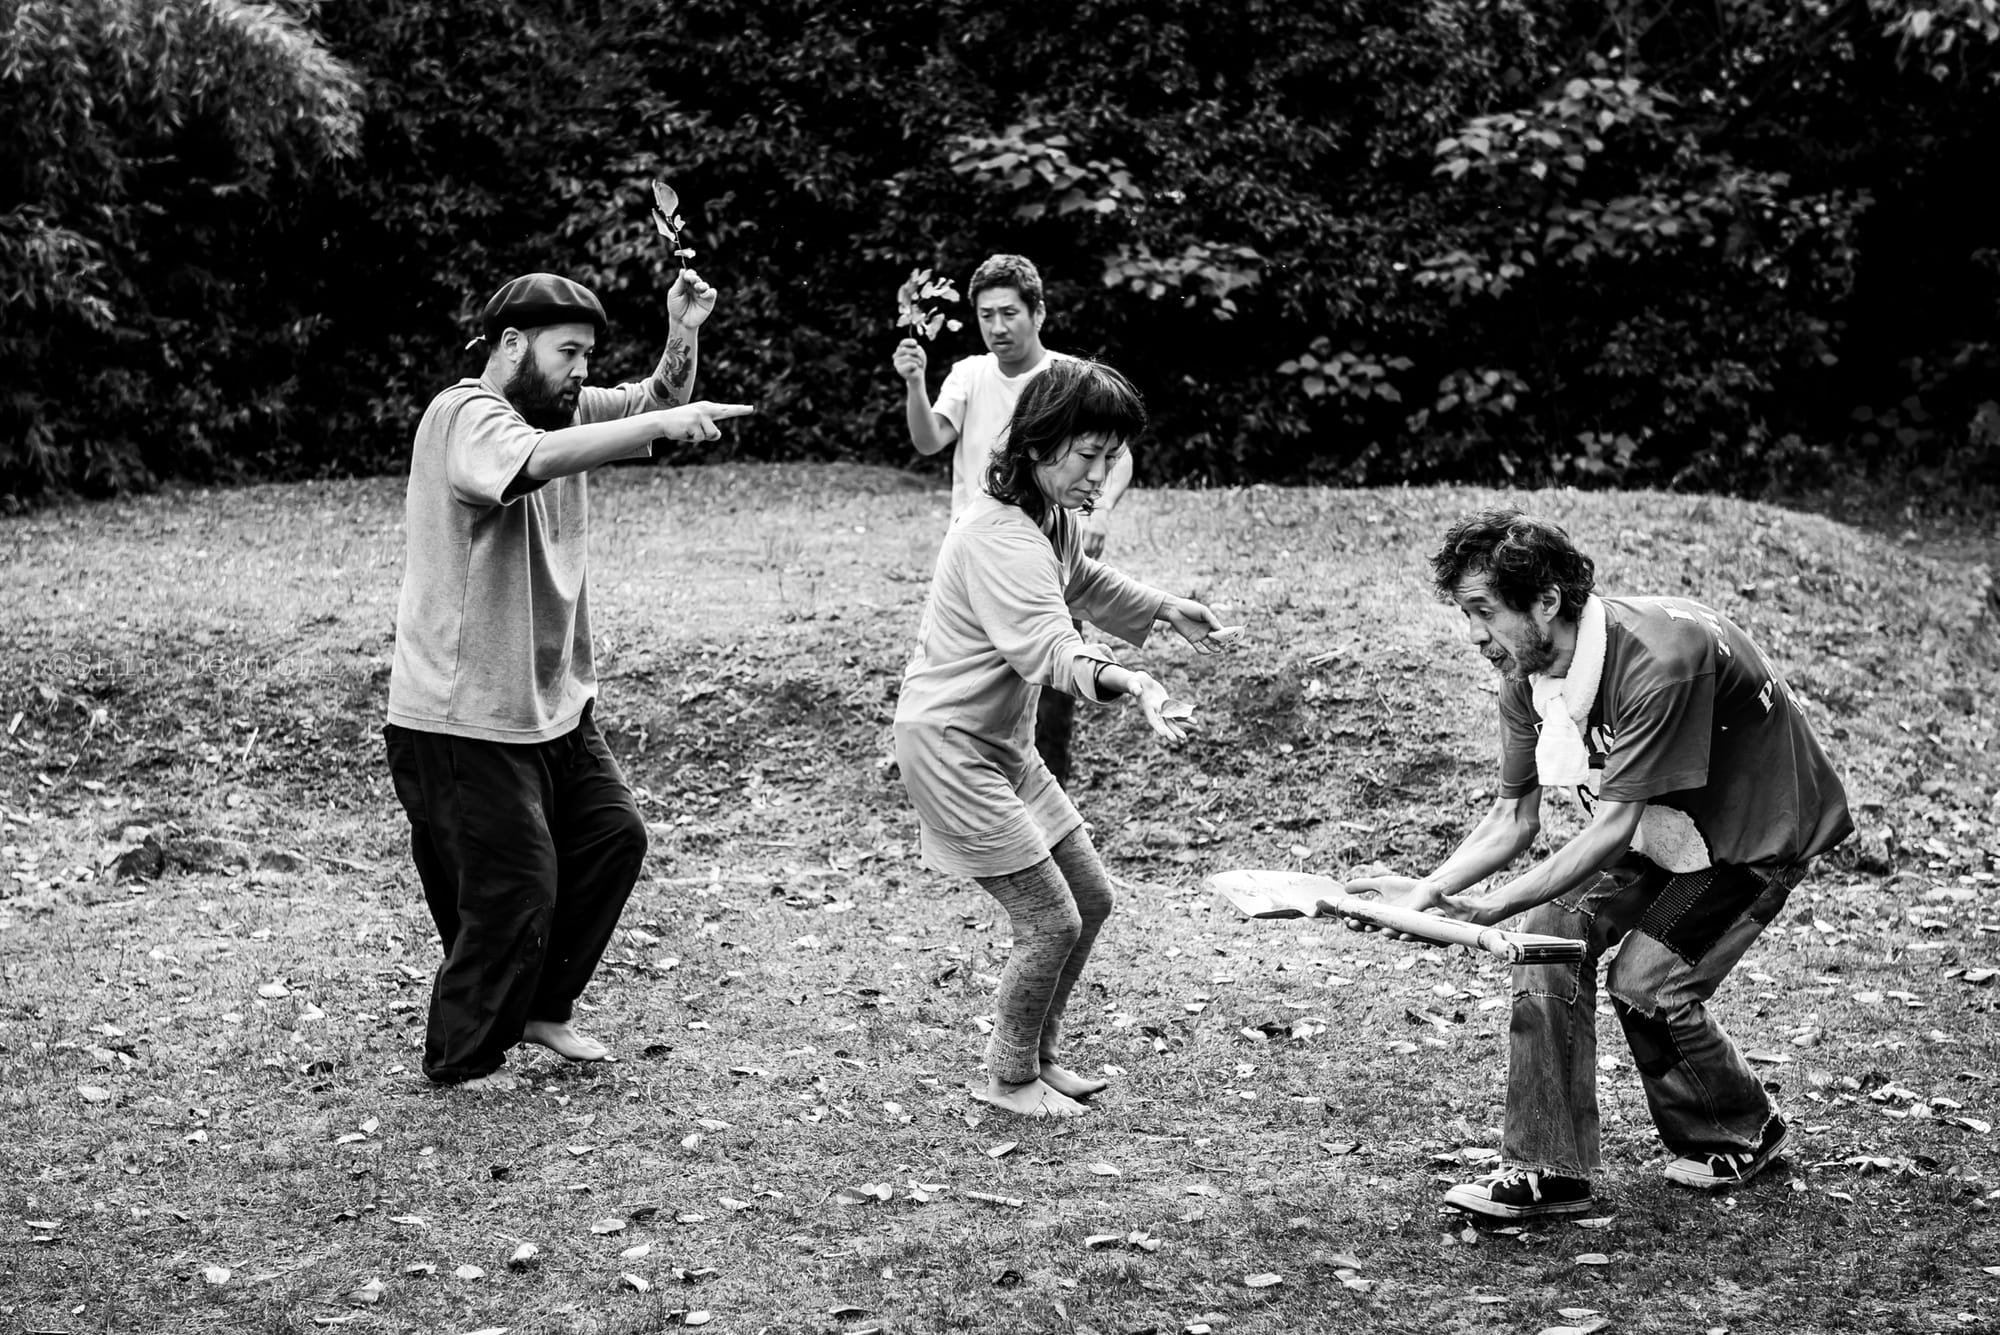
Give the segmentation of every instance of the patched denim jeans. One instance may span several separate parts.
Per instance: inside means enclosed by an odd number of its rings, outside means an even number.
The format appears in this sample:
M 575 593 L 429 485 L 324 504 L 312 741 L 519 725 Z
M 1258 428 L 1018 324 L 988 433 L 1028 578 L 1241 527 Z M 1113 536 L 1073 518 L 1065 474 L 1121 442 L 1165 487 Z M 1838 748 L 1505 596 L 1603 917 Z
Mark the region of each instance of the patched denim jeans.
M 1772 1109 L 1761 1081 L 1704 1005 L 1767 924 L 1780 912 L 1806 867 L 1719 866 L 1677 876 L 1638 856 L 1629 856 L 1582 889 L 1527 912 L 1522 930 L 1584 939 L 1585 959 L 1571 964 L 1515 967 L 1508 1082 L 1502 1157 L 1507 1166 L 1578 1177 L 1591 1177 L 1600 1160 L 1596 1035 L 1597 974 L 1603 955 L 1619 947 L 1604 980 L 1634 1058 L 1660 1138 L 1675 1155 L 1748 1150 L 1759 1142 Z

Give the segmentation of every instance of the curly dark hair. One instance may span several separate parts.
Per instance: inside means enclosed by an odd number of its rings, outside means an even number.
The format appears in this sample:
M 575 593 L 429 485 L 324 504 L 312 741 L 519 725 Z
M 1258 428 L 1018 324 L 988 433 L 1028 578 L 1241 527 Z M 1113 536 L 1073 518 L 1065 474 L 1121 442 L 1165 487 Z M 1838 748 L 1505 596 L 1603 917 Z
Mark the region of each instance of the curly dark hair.
M 1430 559 L 1435 594 L 1448 603 L 1467 575 L 1485 574 L 1504 605 L 1517 612 L 1524 612 L 1551 586 L 1560 592 L 1560 617 L 1577 621 L 1594 587 L 1594 562 L 1576 548 L 1561 526 L 1512 508 L 1492 508 L 1461 519 L 1448 530 L 1438 551 Z
M 989 257 L 978 266 L 967 286 L 967 299 L 975 308 L 981 292 L 995 288 L 1008 287 L 1016 289 L 1030 313 L 1041 311 L 1043 302 L 1043 283 L 1037 267 L 1026 257 L 1015 254 L 998 253 Z
M 1075 437 L 1098 434 L 1120 444 L 1130 444 L 1145 431 L 1148 419 L 1142 399 L 1130 382 L 1114 368 L 1085 358 L 1055 357 L 1023 390 L 1006 431 L 992 453 L 984 478 L 986 492 L 1003 502 L 1017 506 L 1046 529 L 1049 506 L 1034 476 L 1035 466 L 1061 457 Z

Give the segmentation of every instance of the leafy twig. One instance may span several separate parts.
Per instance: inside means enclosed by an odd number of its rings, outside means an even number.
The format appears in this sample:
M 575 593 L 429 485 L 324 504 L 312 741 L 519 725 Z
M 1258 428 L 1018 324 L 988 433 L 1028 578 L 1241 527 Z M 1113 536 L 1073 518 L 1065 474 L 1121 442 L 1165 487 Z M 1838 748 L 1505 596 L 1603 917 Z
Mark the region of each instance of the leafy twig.
M 899 308 L 897 327 L 908 326 L 916 336 L 925 340 L 934 339 L 940 328 L 948 328 L 954 332 L 962 328 L 962 321 L 949 317 L 937 308 L 937 303 L 960 301 L 960 295 L 952 282 L 944 278 L 934 278 L 930 269 L 913 269 L 909 278 L 899 287 L 897 295 Z
M 679 202 L 677 193 L 666 182 L 656 180 L 653 185 L 655 204 L 651 212 L 657 231 L 668 243 L 674 256 L 684 264 L 697 253 L 682 244 L 682 235 L 686 225 L 684 219 L 677 213 Z

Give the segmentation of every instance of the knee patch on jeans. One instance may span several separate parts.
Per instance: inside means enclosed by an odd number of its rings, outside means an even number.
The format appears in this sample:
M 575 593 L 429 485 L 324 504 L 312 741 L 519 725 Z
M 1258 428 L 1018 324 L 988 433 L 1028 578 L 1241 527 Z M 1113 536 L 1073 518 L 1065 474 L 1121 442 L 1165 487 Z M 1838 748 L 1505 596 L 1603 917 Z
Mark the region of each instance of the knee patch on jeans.
M 1640 920 L 1638 930 L 1662 944 L 1690 965 L 1699 961 L 1766 891 L 1766 880 L 1746 867 L 1715 866 L 1672 876 Z
M 1682 1058 L 1670 1027 L 1664 1020 L 1644 1014 L 1627 1003 L 1614 998 L 1613 1007 L 1620 1020 L 1637 1067 L 1642 1075 L 1651 1078 L 1660 1076 L 1681 1063 Z

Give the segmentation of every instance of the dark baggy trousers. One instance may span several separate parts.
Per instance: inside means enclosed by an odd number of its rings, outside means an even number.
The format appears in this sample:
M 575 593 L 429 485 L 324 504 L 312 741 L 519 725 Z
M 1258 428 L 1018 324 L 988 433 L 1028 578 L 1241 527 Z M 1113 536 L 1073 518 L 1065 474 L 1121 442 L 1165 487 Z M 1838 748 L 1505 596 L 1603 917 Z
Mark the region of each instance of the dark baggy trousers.
M 454 1084 L 498 1070 L 530 1020 L 566 1022 L 607 947 L 641 869 L 648 839 L 633 794 L 586 708 L 577 728 L 559 739 L 533 744 L 499 743 L 387 726 L 384 739 L 394 786 L 411 825 L 411 851 L 445 954 L 432 987 L 423 1072 L 434 1081 Z

